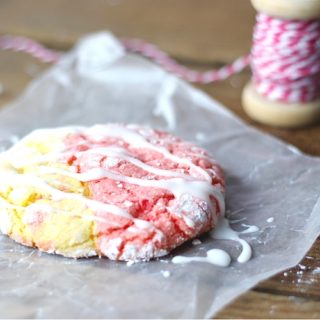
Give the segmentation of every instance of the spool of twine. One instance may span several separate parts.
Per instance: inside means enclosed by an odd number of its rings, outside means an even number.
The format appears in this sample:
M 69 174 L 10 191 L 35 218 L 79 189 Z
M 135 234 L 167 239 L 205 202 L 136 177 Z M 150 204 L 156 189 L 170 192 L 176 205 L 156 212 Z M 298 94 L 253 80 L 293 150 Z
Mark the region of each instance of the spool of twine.
M 253 37 L 253 43 L 251 54 L 252 81 L 245 88 L 243 94 L 243 106 L 248 115 L 257 121 L 271 125 L 283 127 L 296 127 L 308 125 L 319 120 L 320 114 L 320 0 L 251 0 L 258 12 Z

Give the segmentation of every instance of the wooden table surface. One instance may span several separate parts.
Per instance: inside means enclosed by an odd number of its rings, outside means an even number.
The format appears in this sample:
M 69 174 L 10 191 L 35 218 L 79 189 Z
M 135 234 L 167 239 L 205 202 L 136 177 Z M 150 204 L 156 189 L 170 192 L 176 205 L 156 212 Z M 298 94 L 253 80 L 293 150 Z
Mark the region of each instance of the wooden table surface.
M 90 0 L 0 0 L 0 34 L 9 34 L 29 36 L 40 41 L 51 48 L 67 50 L 84 34 L 100 30 L 110 30 L 120 37 L 139 37 L 154 43 L 185 65 L 202 70 L 220 66 L 248 52 L 250 48 L 252 29 L 255 13 L 248 0 Z M 320 318 L 320 275 L 315 268 L 320 266 L 320 240 L 318 240 L 297 267 L 281 273 L 261 283 L 251 290 L 241 296 L 218 314 L 218 318 Z M 248 70 L 223 82 L 199 87 L 218 100 L 251 125 L 280 138 L 294 145 L 310 155 L 320 156 L 320 125 L 304 129 L 288 130 L 272 128 L 255 123 L 244 114 L 240 101 L 242 88 L 251 75 Z M 22 53 L 0 52 L 0 106 L 5 104 L 18 96 L 30 80 L 49 67 Z

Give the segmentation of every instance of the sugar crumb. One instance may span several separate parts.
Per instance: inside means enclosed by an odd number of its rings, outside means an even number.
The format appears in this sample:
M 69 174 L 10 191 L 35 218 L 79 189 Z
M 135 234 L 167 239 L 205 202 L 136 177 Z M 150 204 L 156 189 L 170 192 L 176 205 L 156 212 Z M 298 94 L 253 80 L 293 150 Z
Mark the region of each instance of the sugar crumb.
M 320 274 L 320 267 L 318 267 L 316 268 L 312 271 L 312 274 Z
M 206 135 L 202 132 L 197 132 L 199 133 L 195 133 L 197 134 L 195 135 L 197 140 L 200 141 L 204 141 L 206 139 Z
M 164 278 L 169 278 L 171 275 L 170 271 L 164 270 L 162 270 L 160 271 Z
M 202 243 L 200 239 L 193 239 L 192 241 L 192 245 L 197 246 L 195 245 L 200 245 Z

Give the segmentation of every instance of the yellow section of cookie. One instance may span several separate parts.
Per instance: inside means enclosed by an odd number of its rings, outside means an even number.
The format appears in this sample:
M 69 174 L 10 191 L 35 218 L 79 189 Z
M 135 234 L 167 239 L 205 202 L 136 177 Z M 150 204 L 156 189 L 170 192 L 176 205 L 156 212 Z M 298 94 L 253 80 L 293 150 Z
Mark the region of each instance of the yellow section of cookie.
M 25 238 L 25 227 L 26 227 L 22 220 L 22 217 L 24 213 L 24 209 L 14 208 L 8 208 L 7 211 L 9 214 L 11 224 L 10 233 L 16 241 L 20 241 L 23 243 L 28 245 L 32 245 L 31 239 L 29 239 Z
M 43 161 L 43 158 L 47 158 L 51 160 L 54 160 L 56 154 L 60 151 L 63 146 L 62 139 L 62 133 L 58 134 L 53 133 L 46 135 L 41 135 L 41 130 L 38 130 L 21 140 L 8 151 L 5 155 L 5 159 L 1 159 L 8 162 L 14 169 L 18 170 L 24 168 L 28 166 L 36 165 L 38 161 Z
M 37 192 L 33 187 L 19 186 L 13 189 L 8 193 L 7 198 L 10 203 L 19 206 L 24 206 L 24 207 L 30 204 L 43 197 L 41 193 Z
M 44 198 L 26 206 L 21 205 L 12 205 L 6 209 L 6 212 L 0 211 L 0 215 L 5 214 L 9 216 L 10 220 L 10 228 L 7 232 L 15 240 L 30 246 L 36 246 L 45 251 L 61 253 L 66 256 L 90 256 L 95 250 L 94 232 L 95 224 L 92 212 L 88 209 L 79 201 L 67 199 L 59 201 L 52 201 Z M 73 253 L 77 251 L 76 255 Z
M 5 154 L 0 155 L 0 169 L 9 175 L 1 182 L 0 191 L 0 222 L 4 226 L 0 229 L 17 241 L 30 246 L 36 246 L 41 250 L 49 252 L 56 252 L 68 256 L 89 256 L 95 253 L 94 231 L 95 227 L 93 212 L 87 208 L 84 202 L 78 199 L 58 198 L 51 193 L 50 188 L 70 194 L 84 195 L 84 200 L 89 194 L 87 184 L 61 173 L 51 173 L 49 168 L 56 168 L 67 171 L 74 170 L 67 164 L 62 162 L 57 156 L 62 146 L 62 138 L 66 133 L 52 133 L 41 134 L 41 130 L 38 130 L 21 140 Z M 41 181 L 40 187 L 37 181 Z M 13 178 L 9 178 L 11 173 Z M 19 179 L 20 175 L 24 179 Z
M 44 163 L 44 164 L 37 166 L 28 166 L 24 168 L 24 174 L 33 174 L 39 177 L 52 187 L 57 189 L 63 191 L 71 192 L 79 194 L 87 194 L 87 188 L 86 183 L 82 183 L 77 179 L 61 174 L 53 173 L 45 173 L 44 167 L 47 167 L 50 171 L 50 168 L 56 168 L 61 169 L 66 171 L 70 171 L 70 166 L 60 163 L 47 163 L 49 164 Z
M 16 146 L 17 150 L 20 147 L 30 149 L 37 153 L 44 154 L 50 153 L 56 150 L 60 150 L 63 145 L 62 139 L 65 134 L 62 132 L 50 132 L 46 131 L 46 134 L 41 134 L 41 129 L 34 131 L 26 137 L 19 142 Z
M 12 189 L 9 185 L 2 183 L 0 185 L 0 197 L 7 198 L 10 193 L 12 190 Z
M 83 203 L 74 200 L 65 199 L 63 200 L 54 202 L 42 201 L 37 203 L 42 205 L 49 204 L 49 210 L 44 212 L 39 216 L 35 215 L 34 217 L 26 210 L 24 220 L 27 226 L 25 230 L 25 235 L 27 238 L 31 237 L 35 245 L 47 251 L 55 251 L 63 254 L 67 256 L 72 256 L 75 249 L 82 252 L 84 256 L 89 255 L 89 252 L 95 250 L 95 245 L 93 236 L 94 222 L 92 218 L 92 212 L 84 207 Z

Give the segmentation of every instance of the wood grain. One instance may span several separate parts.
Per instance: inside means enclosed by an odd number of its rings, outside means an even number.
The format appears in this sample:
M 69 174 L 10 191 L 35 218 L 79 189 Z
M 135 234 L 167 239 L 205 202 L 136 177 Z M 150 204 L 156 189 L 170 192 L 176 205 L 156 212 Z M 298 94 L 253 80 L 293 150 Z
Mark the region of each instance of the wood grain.
M 250 291 L 240 297 L 233 303 L 223 311 L 217 314 L 216 318 L 235 319 L 250 319 L 254 318 L 263 319 L 273 318 L 278 319 L 302 319 L 306 318 L 311 319 L 318 319 L 320 312 L 320 306 L 319 302 L 310 301 L 310 300 L 292 295 L 287 296 L 270 294 L 261 292 Z
M 254 12 L 247 0 L 74 0 L 0 0 L 0 34 L 8 33 L 30 36 L 53 48 L 68 49 L 75 43 L 80 36 L 93 31 L 104 29 L 112 30 L 117 36 L 138 37 L 143 38 L 156 44 L 190 67 L 201 69 L 212 68 L 231 61 L 240 55 L 247 53 L 250 47 L 251 32 L 254 21 Z M 320 266 L 320 240 L 318 240 L 298 266 L 283 272 L 259 284 L 254 288 L 237 299 L 216 316 L 222 318 L 320 318 L 320 273 L 315 273 L 315 268 Z M 320 126 L 291 130 L 273 128 L 257 124 L 246 116 L 241 106 L 240 100 L 242 88 L 251 76 L 248 70 L 225 81 L 209 85 L 197 86 L 222 103 L 249 124 L 288 142 L 310 155 L 320 156 Z M 19 95 L 33 77 L 49 67 L 21 53 L 0 52 L 0 84 L 3 88 L 3 93 L 0 89 L 0 106 L 7 103 Z
M 139 37 L 153 42 L 174 56 L 197 61 L 220 61 L 231 60 L 249 51 L 251 40 L 251 32 L 254 19 L 254 11 L 247 0 L 144 0 L 53 0 L 0 0 L 0 33 L 7 33 L 29 35 L 51 46 L 63 48 L 68 48 L 82 35 L 94 31 L 107 29 L 122 37 Z M 229 19 L 233 24 L 228 24 Z

